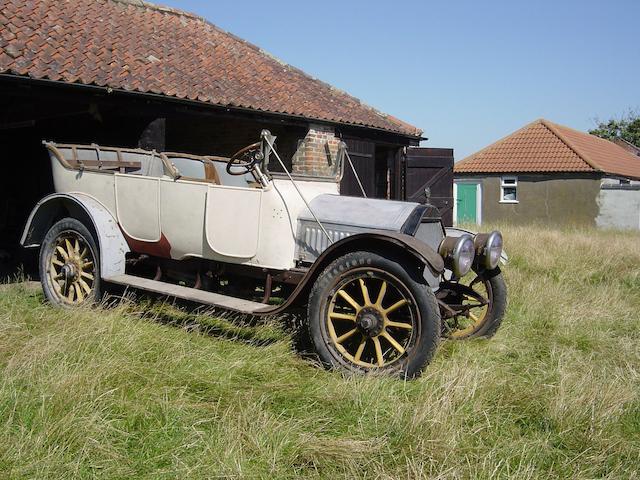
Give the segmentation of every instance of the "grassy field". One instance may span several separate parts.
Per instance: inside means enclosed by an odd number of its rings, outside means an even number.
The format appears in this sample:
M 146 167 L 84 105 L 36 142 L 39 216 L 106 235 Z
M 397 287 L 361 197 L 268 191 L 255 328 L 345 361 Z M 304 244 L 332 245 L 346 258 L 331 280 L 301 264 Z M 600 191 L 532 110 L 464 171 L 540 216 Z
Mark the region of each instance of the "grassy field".
M 0 291 L 0 478 L 421 478 L 636 478 L 640 476 L 640 235 L 610 232 L 504 228 L 510 263 L 504 270 L 510 291 L 510 305 L 503 326 L 494 339 L 444 343 L 421 379 L 410 383 L 388 378 L 348 378 L 316 368 L 297 357 L 290 348 L 290 338 L 276 321 L 247 328 L 167 306 L 128 303 L 106 310 L 60 311 L 43 304 L 41 293 L 17 285 Z

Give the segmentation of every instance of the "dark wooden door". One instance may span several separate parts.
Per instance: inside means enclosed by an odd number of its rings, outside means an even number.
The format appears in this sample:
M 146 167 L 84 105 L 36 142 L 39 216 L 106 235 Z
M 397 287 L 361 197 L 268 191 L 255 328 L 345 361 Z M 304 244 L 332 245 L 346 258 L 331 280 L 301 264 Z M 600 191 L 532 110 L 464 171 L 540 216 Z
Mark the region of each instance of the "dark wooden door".
M 346 138 L 344 140 L 347 145 L 347 150 L 366 193 L 368 197 L 373 197 L 375 192 L 375 143 L 366 141 Z M 344 173 L 342 181 L 340 185 L 340 194 L 348 196 L 362 196 L 362 192 L 359 186 L 347 159 L 345 157 Z
M 453 225 L 453 149 L 409 147 L 407 151 L 404 166 L 404 177 L 405 183 L 404 187 L 405 197 L 407 201 L 424 203 L 426 200 L 425 189 L 429 188 L 431 204 L 437 207 L 440 211 L 445 225 L 449 226 Z

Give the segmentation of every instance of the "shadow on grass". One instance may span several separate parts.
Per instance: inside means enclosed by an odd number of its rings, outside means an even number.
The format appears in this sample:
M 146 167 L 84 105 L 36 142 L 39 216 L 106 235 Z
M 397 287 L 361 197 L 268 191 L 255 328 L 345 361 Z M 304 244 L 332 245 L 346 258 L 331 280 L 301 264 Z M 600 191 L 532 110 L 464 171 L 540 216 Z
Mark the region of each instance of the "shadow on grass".
M 111 295 L 103 304 L 108 307 L 120 305 L 126 305 L 131 307 L 131 313 L 144 320 L 149 320 L 167 326 L 178 328 L 186 331 L 255 346 L 263 347 L 287 340 L 296 324 L 297 314 L 293 313 L 274 316 L 260 317 L 234 312 L 218 310 L 188 301 L 140 291 L 132 292 L 127 291 L 121 296 Z

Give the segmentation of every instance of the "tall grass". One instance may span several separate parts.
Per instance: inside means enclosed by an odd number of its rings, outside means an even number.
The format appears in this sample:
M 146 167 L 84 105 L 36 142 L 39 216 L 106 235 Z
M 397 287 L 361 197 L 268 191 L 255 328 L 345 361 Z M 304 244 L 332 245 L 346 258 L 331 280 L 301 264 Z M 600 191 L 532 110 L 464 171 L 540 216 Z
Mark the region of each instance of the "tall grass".
M 41 293 L 19 285 L 0 291 L 0 476 L 8 478 L 229 478 L 422 478 L 632 478 L 640 476 L 640 235 L 586 230 L 562 231 L 524 228 L 503 228 L 511 264 L 504 269 L 511 297 L 507 316 L 495 339 L 444 343 L 421 379 L 409 383 L 389 378 L 349 378 L 314 367 L 297 357 L 290 347 L 290 338 L 276 321 L 247 328 L 167 306 L 125 302 L 116 308 L 72 311 L 54 309 L 44 304 Z

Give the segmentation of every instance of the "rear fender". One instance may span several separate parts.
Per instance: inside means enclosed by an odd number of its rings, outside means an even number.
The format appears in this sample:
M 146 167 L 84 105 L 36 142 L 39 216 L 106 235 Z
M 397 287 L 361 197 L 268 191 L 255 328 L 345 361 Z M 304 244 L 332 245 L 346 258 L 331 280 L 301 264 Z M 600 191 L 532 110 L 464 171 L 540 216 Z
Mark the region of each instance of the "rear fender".
M 28 219 L 21 240 L 21 245 L 26 248 L 39 247 L 50 228 L 57 221 L 65 217 L 71 217 L 80 221 L 89 229 L 97 243 L 100 252 L 101 276 L 107 278 L 125 273 L 126 254 L 130 252 L 128 245 L 116 221 L 108 210 L 100 203 L 92 197 L 78 193 L 71 193 L 67 194 L 55 194 L 45 197 L 35 206 Z

